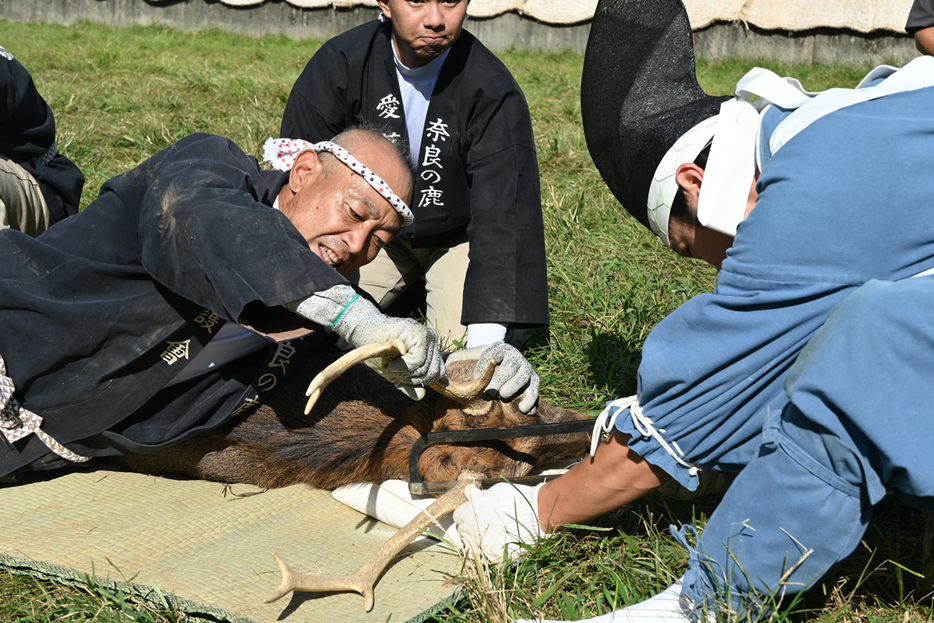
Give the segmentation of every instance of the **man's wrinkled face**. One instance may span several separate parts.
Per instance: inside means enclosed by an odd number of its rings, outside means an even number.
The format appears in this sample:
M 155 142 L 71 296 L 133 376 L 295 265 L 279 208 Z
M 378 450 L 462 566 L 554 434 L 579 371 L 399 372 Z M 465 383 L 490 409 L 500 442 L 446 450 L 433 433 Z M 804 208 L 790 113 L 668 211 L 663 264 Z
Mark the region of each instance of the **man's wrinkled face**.
M 330 154 L 309 151 L 301 154 L 293 166 L 288 185 L 294 195 L 281 206 L 283 212 L 304 237 L 312 251 L 341 274 L 346 275 L 373 260 L 380 249 L 398 232 L 403 220 L 389 202 L 361 177 Z M 385 180 L 397 195 L 406 200 L 411 195 L 411 178 L 400 158 L 389 146 L 347 147 L 355 157 Z
M 456 41 L 460 34 L 467 10 L 468 0 L 379 0 L 379 4 L 385 16 L 391 19 L 394 33 L 394 44 L 400 59 L 405 66 L 411 68 L 421 67 L 440 55 Z

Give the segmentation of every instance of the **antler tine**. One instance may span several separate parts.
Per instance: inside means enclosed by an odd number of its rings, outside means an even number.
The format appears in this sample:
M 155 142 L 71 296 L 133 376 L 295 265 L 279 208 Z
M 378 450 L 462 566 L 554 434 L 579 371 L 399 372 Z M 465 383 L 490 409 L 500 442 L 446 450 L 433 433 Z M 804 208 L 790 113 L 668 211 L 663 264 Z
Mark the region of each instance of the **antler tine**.
M 466 487 L 475 482 L 475 478 L 470 475 L 461 479 L 456 486 L 436 500 L 385 543 L 356 574 L 345 576 L 318 576 L 293 572 L 278 555 L 273 554 L 283 575 L 281 585 L 263 601 L 267 603 L 277 600 L 292 591 L 317 592 L 350 591 L 359 592 L 364 598 L 366 611 L 370 612 L 374 605 L 374 586 L 389 563 L 406 547 L 427 528 L 437 522 L 439 518 L 453 511 L 467 499 L 465 493 Z
M 403 355 L 408 351 L 401 340 L 395 339 L 385 342 L 366 345 L 355 349 L 342 356 L 319 373 L 312 381 L 305 394 L 309 397 L 305 407 L 304 413 L 308 415 L 323 391 L 331 382 L 352 367 L 368 359 L 378 356 L 390 356 L 394 357 Z
M 325 592 L 355 591 L 363 595 L 369 605 L 367 612 L 373 607 L 372 587 L 365 584 L 360 577 L 360 573 L 348 576 L 321 576 L 294 572 L 278 554 L 272 553 L 282 574 L 282 581 L 277 589 L 264 598 L 264 603 L 270 603 L 279 599 L 292 591 Z

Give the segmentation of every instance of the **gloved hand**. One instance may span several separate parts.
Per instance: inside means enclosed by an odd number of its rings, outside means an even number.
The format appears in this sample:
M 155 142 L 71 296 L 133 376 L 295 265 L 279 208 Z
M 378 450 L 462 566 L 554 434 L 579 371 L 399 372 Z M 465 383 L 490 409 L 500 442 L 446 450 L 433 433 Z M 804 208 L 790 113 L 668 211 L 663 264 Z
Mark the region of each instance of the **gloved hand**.
M 540 528 L 538 517 L 538 492 L 542 485 L 531 486 L 499 483 L 484 492 L 472 486 L 467 489 L 469 500 L 456 509 L 453 515 L 462 543 L 485 554 L 489 559 L 497 563 L 502 561 L 504 552 L 511 558 L 523 551 L 517 544 L 532 544 L 547 536 Z
M 413 387 L 430 384 L 444 377 L 445 368 L 438 344 L 438 338 L 434 331 L 411 319 L 389 317 L 381 312 L 374 304 L 358 295 L 349 285 L 341 284 L 286 304 L 287 308 L 320 325 L 330 328 L 356 347 L 398 339 L 404 343 L 407 350 L 406 354 L 386 364 L 382 358 L 375 358 L 367 361 L 368 365 L 412 398 L 419 399 L 425 395 L 424 387 Z
M 387 363 L 381 358 L 369 359 L 367 364 L 385 378 L 398 386 L 426 385 L 437 381 L 445 376 L 445 366 L 439 349 L 437 333 L 413 319 L 388 317 L 369 301 L 363 298 L 356 298 L 335 323 L 332 329 L 356 347 L 398 339 L 404 343 L 407 350 L 406 354 Z M 425 390 L 420 387 L 422 396 Z
M 455 352 L 448 356 L 447 362 L 478 359 L 473 378 L 478 378 L 487 368 L 492 360 L 499 365 L 486 391 L 491 397 L 497 395 L 508 400 L 524 392 L 524 396 L 518 405 L 521 412 L 529 413 L 538 402 L 539 377 L 533 368 L 517 349 L 503 342 L 497 342 L 490 344 Z

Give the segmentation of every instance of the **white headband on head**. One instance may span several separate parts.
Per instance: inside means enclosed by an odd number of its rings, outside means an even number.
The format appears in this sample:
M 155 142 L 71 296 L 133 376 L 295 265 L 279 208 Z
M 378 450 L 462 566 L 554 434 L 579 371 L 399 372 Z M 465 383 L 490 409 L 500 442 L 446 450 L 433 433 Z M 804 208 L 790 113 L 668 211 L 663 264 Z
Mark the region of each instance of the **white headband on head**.
M 648 195 L 648 220 L 653 231 L 670 247 L 669 228 L 671 206 L 679 188 L 676 179 L 677 167 L 695 160 L 704 147 L 711 145 L 698 200 L 697 217 L 702 226 L 734 237 L 738 225 L 743 219 L 756 168 L 756 145 L 759 123 L 759 111 L 752 103 L 736 98 L 721 103 L 720 113 L 703 121 L 681 136 L 667 152 L 657 167 Z
M 698 200 L 697 217 L 702 226 L 729 236 L 735 236 L 738 224 L 744 219 L 750 190 L 755 179 L 756 161 L 756 147 L 759 125 L 759 112 L 754 105 L 742 99 L 735 98 L 721 103 L 716 132 L 711 147 Z
M 669 232 L 669 219 L 672 204 L 679 188 L 676 179 L 677 168 L 696 159 L 698 155 L 712 140 L 717 126 L 717 116 L 713 116 L 699 123 L 682 135 L 666 153 L 656 169 L 648 195 L 648 220 L 652 231 L 670 247 Z
M 270 162 L 275 169 L 282 171 L 288 171 L 292 166 L 296 158 L 302 153 L 310 150 L 318 153 L 327 151 L 361 177 L 375 190 L 388 201 L 393 208 L 403 218 L 403 226 L 410 226 L 414 220 L 414 215 L 405 202 L 393 192 L 389 185 L 371 170 L 353 157 L 346 149 L 332 142 L 324 141 L 313 144 L 302 139 L 270 138 L 264 143 L 264 161 Z

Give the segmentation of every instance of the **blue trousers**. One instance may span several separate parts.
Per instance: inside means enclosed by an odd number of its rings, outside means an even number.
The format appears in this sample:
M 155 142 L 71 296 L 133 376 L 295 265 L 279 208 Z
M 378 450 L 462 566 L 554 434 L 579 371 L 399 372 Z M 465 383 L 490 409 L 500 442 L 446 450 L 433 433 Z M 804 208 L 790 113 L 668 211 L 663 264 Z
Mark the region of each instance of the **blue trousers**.
M 737 477 L 691 551 L 691 559 L 683 583 L 683 595 L 700 608 L 754 613 L 770 608 L 776 598 L 801 591 L 812 585 L 831 565 L 854 551 L 866 529 L 873 505 L 892 489 L 906 501 L 926 509 L 934 508 L 934 413 L 934 275 L 895 282 L 869 282 L 838 305 L 801 353 L 783 385 L 791 403 L 780 413 L 767 413 L 761 450 Z M 686 544 L 686 530 L 679 535 Z

